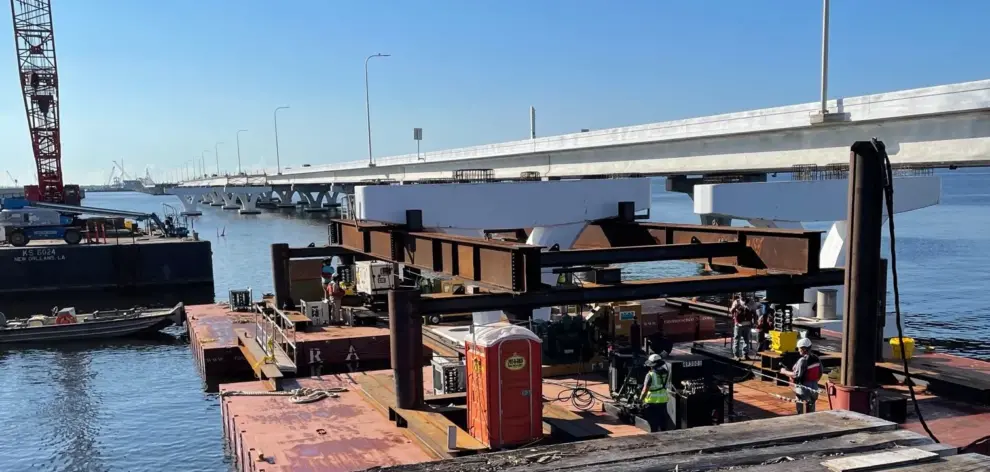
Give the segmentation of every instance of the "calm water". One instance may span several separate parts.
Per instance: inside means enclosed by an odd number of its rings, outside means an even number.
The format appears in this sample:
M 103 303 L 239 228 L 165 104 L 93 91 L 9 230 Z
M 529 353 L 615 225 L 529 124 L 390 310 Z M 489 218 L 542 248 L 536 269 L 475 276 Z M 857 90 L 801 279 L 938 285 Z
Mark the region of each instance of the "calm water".
M 219 406 L 215 397 L 204 394 L 188 345 L 169 337 L 156 341 L 119 342 L 57 349 L 0 351 L 0 430 L 10 432 L 0 444 L 0 472 L 41 471 L 222 471 L 229 468 L 224 458 Z M 945 351 L 990 359 L 990 323 L 985 319 L 990 293 L 990 173 L 977 170 L 944 172 L 942 205 L 896 216 L 903 311 L 908 335 L 933 339 Z M 271 290 L 270 243 L 283 241 L 291 245 L 324 244 L 328 237 L 324 216 L 306 216 L 289 211 L 247 217 L 210 207 L 194 223 L 203 238 L 212 239 L 217 298 L 225 299 L 229 288 L 254 288 L 256 296 Z M 161 212 L 163 202 L 179 207 L 175 198 L 125 193 L 90 193 L 85 202 L 89 206 Z M 664 193 L 662 182 L 655 187 L 652 217 L 659 221 L 696 223 L 688 196 Z M 634 277 L 690 274 L 696 269 L 692 265 L 674 264 L 635 264 L 626 273 Z

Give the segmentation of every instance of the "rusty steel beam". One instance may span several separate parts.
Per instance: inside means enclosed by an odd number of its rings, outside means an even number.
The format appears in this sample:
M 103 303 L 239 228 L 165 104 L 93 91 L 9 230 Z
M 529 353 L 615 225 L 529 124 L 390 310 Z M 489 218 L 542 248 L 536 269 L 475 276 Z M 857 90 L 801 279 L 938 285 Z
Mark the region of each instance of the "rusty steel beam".
M 696 243 L 714 243 L 735 242 L 743 244 L 747 249 L 740 254 L 715 258 L 710 263 L 715 266 L 733 266 L 749 269 L 795 273 L 814 273 L 818 271 L 821 242 L 821 232 L 817 231 L 740 227 L 692 225 L 638 222 L 600 221 L 588 226 L 573 246 L 580 249 L 658 245 L 674 245 Z
M 749 250 L 743 245 L 736 241 L 729 242 L 634 246 L 592 249 L 579 249 L 545 252 L 540 255 L 541 267 L 582 266 L 641 262 L 722 258 L 742 255 Z
M 844 269 L 824 269 L 812 274 L 778 274 L 744 275 L 738 274 L 688 277 L 624 282 L 620 284 L 588 287 L 560 288 L 523 293 L 510 293 L 467 295 L 437 294 L 423 296 L 416 309 L 418 315 L 443 314 L 512 309 L 527 309 L 550 306 L 626 301 L 659 298 L 703 295 L 736 292 L 750 292 L 774 289 L 800 289 L 814 287 L 840 285 L 844 277 Z
M 333 220 L 330 224 L 331 243 L 378 259 L 447 275 L 468 281 L 476 282 L 480 285 L 515 292 L 534 290 L 541 288 L 539 265 L 540 247 L 522 244 L 418 231 L 409 231 L 403 225 L 372 224 L 350 220 Z
M 327 258 L 337 256 L 354 255 L 356 251 L 340 246 L 325 246 L 321 247 L 310 247 L 288 248 L 288 257 L 291 259 L 314 258 Z

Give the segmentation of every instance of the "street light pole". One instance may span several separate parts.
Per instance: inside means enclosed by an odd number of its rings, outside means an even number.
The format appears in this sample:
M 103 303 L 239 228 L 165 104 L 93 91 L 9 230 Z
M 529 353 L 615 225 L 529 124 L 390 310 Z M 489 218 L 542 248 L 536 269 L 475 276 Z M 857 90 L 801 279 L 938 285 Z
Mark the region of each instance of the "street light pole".
M 824 115 L 828 113 L 827 102 L 828 68 L 829 25 L 829 0 L 823 0 L 822 39 L 821 70 L 821 82 L 820 113 Z
M 387 54 L 377 53 L 366 58 L 365 65 L 366 104 L 366 113 L 367 119 L 368 141 L 369 167 L 374 167 L 372 153 L 372 140 L 371 131 L 370 108 L 370 98 L 368 74 L 368 63 L 372 57 L 388 57 L 391 55 Z
M 217 170 L 217 176 L 220 176 L 221 174 L 220 170 L 219 161 L 218 146 L 224 143 L 220 142 L 216 142 L 218 143 L 215 143 L 215 154 Z
M 282 106 L 275 108 L 273 113 L 274 119 L 275 141 L 276 146 L 277 168 L 277 174 L 282 175 L 280 162 L 279 143 L 278 139 L 277 116 L 277 112 L 282 109 L 289 109 L 289 106 Z
M 237 137 L 237 153 L 238 165 L 237 172 L 239 176 L 241 173 L 241 159 L 240 154 L 239 137 L 241 132 L 245 132 L 249 130 L 243 129 L 239 130 L 238 130 L 236 135 Z
M 208 150 L 204 150 L 201 154 L 201 156 L 202 174 L 204 178 L 207 177 L 207 173 L 205 163 L 205 153 L 209 152 Z

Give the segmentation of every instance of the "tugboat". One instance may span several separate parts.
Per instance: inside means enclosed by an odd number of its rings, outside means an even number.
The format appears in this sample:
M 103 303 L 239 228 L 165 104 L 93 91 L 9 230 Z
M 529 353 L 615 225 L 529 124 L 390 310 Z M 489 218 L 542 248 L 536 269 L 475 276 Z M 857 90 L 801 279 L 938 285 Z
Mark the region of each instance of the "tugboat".
M 0 345 L 10 344 L 39 343 L 49 344 L 62 342 L 105 339 L 159 331 L 168 326 L 181 324 L 185 317 L 184 305 L 180 303 L 171 308 L 159 309 L 138 309 L 99 311 L 77 315 L 74 308 L 52 309 L 52 316 L 36 315 L 25 320 L 9 321 L 0 312 Z

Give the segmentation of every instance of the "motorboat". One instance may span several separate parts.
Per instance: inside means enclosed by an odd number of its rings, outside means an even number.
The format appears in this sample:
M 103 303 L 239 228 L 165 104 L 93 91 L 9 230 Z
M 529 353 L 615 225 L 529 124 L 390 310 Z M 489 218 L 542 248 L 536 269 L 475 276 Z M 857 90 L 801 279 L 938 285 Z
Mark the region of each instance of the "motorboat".
M 180 324 L 185 320 L 184 304 L 180 303 L 171 308 L 154 309 L 138 308 L 119 310 L 96 311 L 91 313 L 77 314 L 74 308 L 54 309 L 52 315 L 36 315 L 26 319 L 6 320 L 0 313 L 0 344 L 42 343 L 47 344 L 74 341 L 95 340 L 130 336 L 145 333 L 156 332 L 168 326 Z

